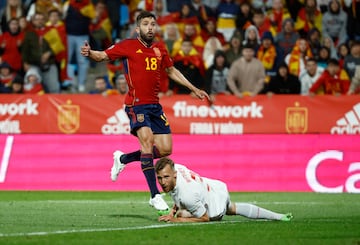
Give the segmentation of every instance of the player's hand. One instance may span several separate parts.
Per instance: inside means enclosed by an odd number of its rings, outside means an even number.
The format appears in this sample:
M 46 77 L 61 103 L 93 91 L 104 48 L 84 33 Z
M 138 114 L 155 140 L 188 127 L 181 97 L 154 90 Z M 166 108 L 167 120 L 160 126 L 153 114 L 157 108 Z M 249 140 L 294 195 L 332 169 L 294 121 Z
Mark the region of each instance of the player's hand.
M 199 99 L 204 100 L 202 99 L 206 98 L 210 101 L 211 101 L 210 96 L 203 90 L 198 89 L 194 91 L 194 93 Z
M 86 56 L 84 57 L 89 57 L 91 48 L 87 41 L 85 41 L 83 46 L 81 48 L 81 55 Z
M 158 219 L 158 221 L 162 222 L 160 221 L 166 222 L 170 222 L 174 221 L 175 218 L 171 215 L 162 215 L 164 216 L 160 216 Z

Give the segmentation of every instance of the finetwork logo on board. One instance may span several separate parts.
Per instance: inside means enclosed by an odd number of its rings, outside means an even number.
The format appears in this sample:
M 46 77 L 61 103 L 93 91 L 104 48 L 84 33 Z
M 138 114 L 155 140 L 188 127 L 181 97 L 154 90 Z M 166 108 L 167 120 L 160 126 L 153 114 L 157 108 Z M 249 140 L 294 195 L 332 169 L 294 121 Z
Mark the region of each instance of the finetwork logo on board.
M 346 113 L 345 114 L 345 115 L 336 122 L 336 126 L 332 127 L 330 132 L 332 133 L 330 134 L 360 134 L 360 103 L 354 105 L 352 109 Z

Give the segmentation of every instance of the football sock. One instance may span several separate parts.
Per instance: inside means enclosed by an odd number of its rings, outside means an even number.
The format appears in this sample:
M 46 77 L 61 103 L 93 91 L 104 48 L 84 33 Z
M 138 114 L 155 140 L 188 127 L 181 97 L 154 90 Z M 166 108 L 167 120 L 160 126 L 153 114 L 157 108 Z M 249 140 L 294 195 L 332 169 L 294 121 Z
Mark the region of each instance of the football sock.
M 160 193 L 157 187 L 156 182 L 156 177 L 154 169 L 153 160 L 153 156 L 150 152 L 150 154 L 141 154 L 140 160 L 141 162 L 141 167 L 146 179 L 151 193 L 151 194 L 152 199 L 155 195 Z
M 236 214 L 247 217 L 247 218 L 258 219 L 280 220 L 283 218 L 284 214 L 282 214 L 276 213 L 271 211 L 257 206 L 252 204 L 244 203 L 235 203 L 236 207 Z
M 134 161 L 140 161 L 141 153 L 141 151 L 139 150 L 137 151 L 136 151 L 129 153 L 121 155 L 120 159 L 121 163 L 126 164 L 130 163 Z
M 126 164 L 136 161 L 140 161 L 141 153 L 141 152 L 139 149 L 138 151 L 130 152 L 132 153 L 123 154 L 120 158 L 121 163 Z M 161 155 L 159 151 L 156 146 L 153 146 L 153 158 L 156 159 L 161 157 Z

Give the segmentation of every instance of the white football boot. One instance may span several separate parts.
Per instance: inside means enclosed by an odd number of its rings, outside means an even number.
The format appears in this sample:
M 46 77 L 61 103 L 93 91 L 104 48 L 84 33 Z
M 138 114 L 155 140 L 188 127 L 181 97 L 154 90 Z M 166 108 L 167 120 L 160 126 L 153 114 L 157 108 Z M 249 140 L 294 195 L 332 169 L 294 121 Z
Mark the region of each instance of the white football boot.
M 111 169 L 111 179 L 112 181 L 116 181 L 120 172 L 125 168 L 125 164 L 121 163 L 120 158 L 124 153 L 118 150 L 113 153 L 113 158 L 114 160 L 113 165 Z
M 154 198 L 150 198 L 149 203 L 149 205 L 160 211 L 162 211 L 169 210 L 169 206 L 167 204 L 164 200 L 161 194 L 156 194 Z

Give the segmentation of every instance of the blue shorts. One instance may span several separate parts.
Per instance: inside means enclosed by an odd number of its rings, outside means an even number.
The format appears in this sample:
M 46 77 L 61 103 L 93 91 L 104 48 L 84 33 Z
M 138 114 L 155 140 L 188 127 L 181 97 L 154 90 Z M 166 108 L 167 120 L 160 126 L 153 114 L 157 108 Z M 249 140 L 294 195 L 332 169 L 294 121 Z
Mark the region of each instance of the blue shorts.
M 137 130 L 140 128 L 145 126 L 151 128 L 154 134 L 170 134 L 171 132 L 169 123 L 164 113 L 160 104 L 145 104 L 147 105 L 126 106 L 125 110 L 130 120 L 131 134 L 137 136 Z

